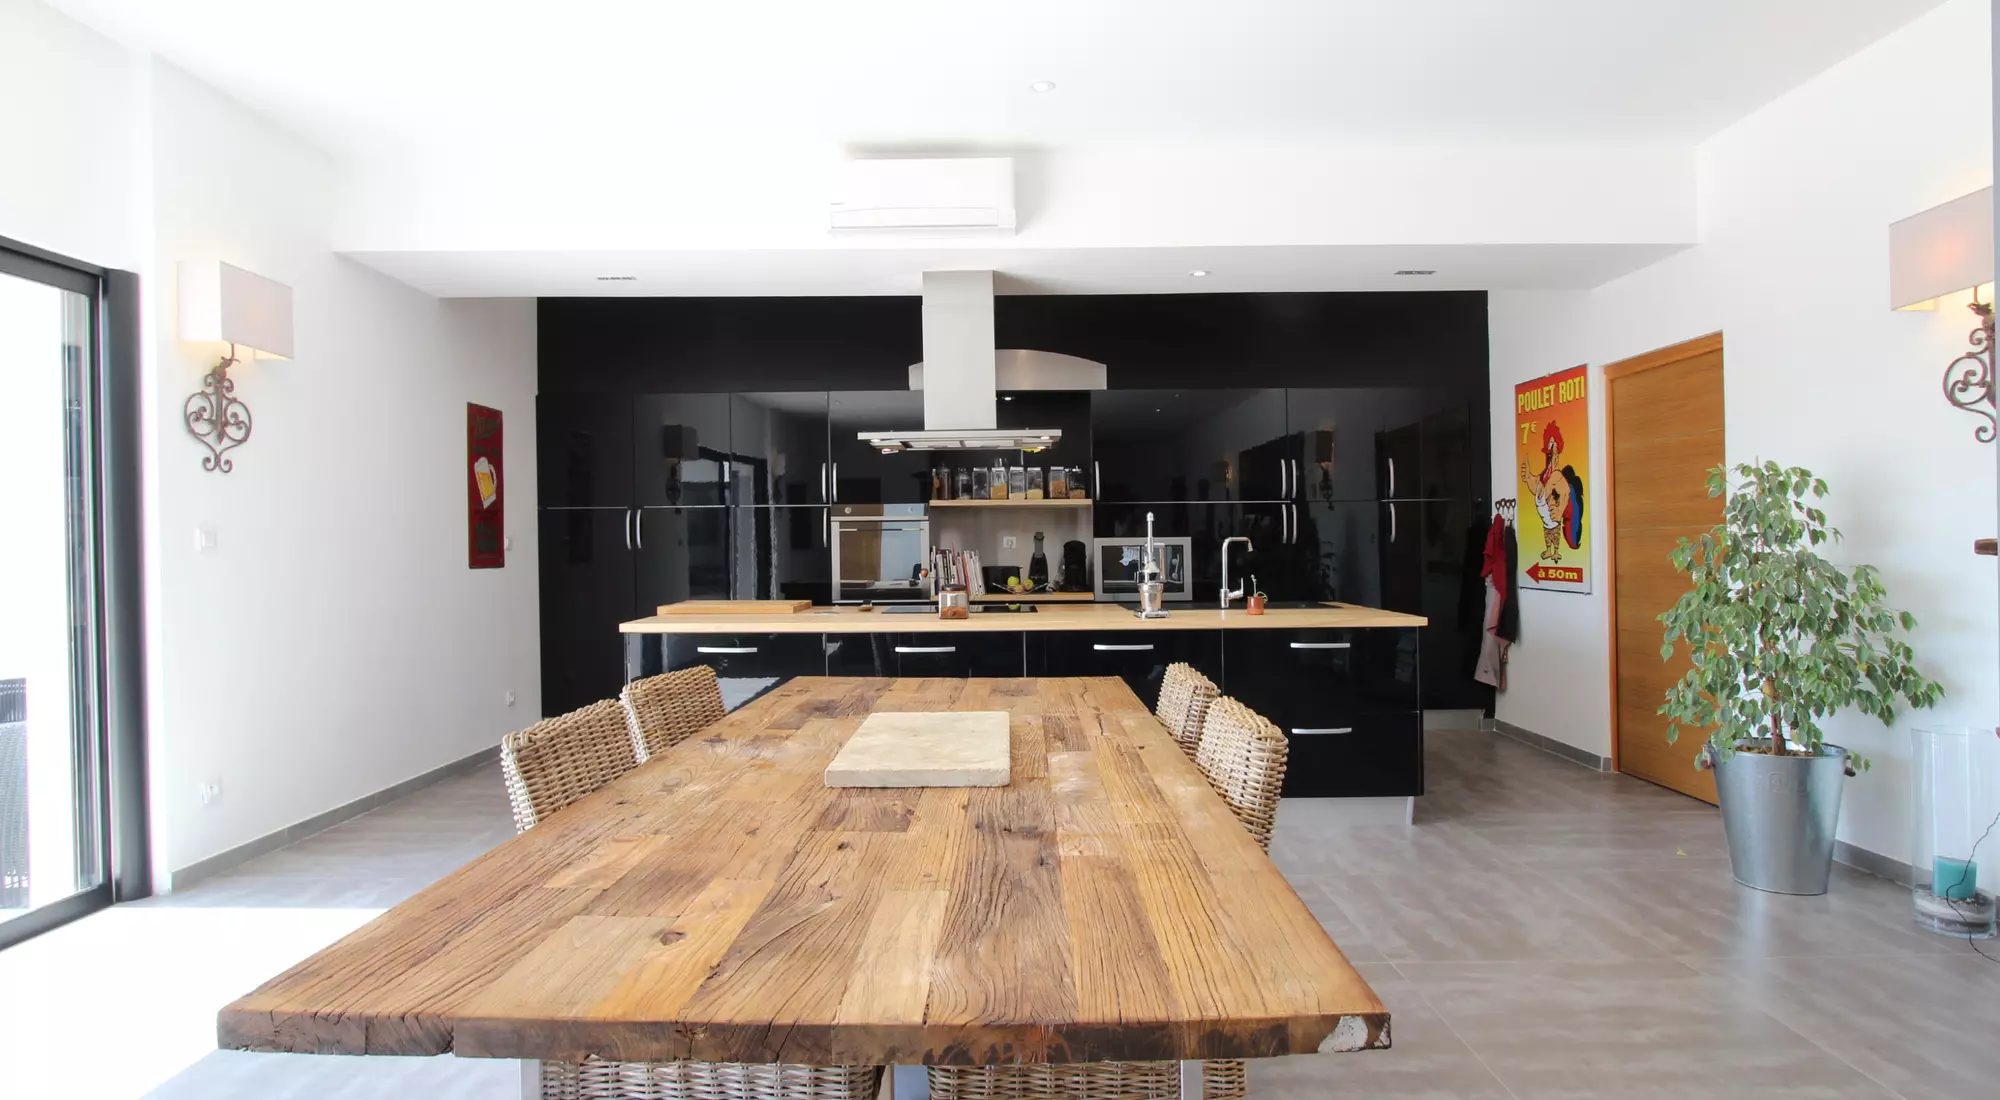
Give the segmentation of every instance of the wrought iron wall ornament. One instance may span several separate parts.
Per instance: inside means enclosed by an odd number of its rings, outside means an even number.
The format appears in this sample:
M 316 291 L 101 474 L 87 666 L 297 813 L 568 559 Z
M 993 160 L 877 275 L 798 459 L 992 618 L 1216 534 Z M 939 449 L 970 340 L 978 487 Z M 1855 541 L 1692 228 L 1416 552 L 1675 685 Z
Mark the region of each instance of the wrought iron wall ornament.
M 190 434 L 208 448 L 210 453 L 202 457 L 202 469 L 227 473 L 233 471 L 233 460 L 224 456 L 226 452 L 248 441 L 253 428 L 250 408 L 234 396 L 234 382 L 228 376 L 228 369 L 238 362 L 235 345 L 231 344 L 231 352 L 203 377 L 201 390 L 189 396 L 184 404 L 184 420 Z
M 1994 410 L 1996 402 L 1993 356 L 1996 326 L 1993 303 L 1980 303 L 1975 299 L 1969 306 L 1980 318 L 1982 324 L 1969 335 L 1970 350 L 1960 355 L 1947 368 L 1943 387 L 1945 396 L 1955 407 L 1981 415 L 1986 422 L 1975 429 L 1975 438 L 1981 442 L 1993 442 L 1996 437 L 1996 419 Z

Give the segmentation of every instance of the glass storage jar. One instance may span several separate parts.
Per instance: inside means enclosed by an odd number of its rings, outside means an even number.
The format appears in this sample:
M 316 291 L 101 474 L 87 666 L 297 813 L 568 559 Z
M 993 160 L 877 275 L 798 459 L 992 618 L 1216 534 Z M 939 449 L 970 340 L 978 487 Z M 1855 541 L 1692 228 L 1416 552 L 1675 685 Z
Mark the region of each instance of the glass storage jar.
M 1026 489 L 1027 485 L 1025 467 L 1016 465 L 1009 468 L 1007 482 L 1009 499 L 1018 500 L 1026 499 Z
M 1033 500 L 1045 499 L 1046 471 L 1040 467 L 1033 467 L 1027 469 L 1026 494 L 1026 499 Z
M 1911 858 L 1913 915 L 1919 925 L 1931 931 L 1963 938 L 1992 938 L 1995 934 L 1995 895 L 1990 874 L 1982 887 L 1980 862 L 1990 869 L 2000 865 L 2000 830 L 1986 833 L 2000 811 L 2000 742 L 1992 729 L 1973 730 L 1960 727 L 1913 730 L 1911 767 L 1913 820 Z
M 1049 467 L 1047 471 L 1047 498 L 1052 499 L 1064 499 L 1069 495 L 1068 484 L 1068 469 L 1059 465 Z
M 1008 475 L 1008 469 L 1004 461 L 996 461 L 990 472 L 990 499 L 1004 500 L 1009 498 Z

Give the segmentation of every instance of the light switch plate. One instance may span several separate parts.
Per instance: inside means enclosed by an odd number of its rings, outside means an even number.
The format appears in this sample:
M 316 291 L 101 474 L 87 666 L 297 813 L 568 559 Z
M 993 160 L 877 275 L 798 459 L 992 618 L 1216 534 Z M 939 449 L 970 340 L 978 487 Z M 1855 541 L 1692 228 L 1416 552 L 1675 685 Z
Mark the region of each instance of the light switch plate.
M 214 526 L 203 525 L 197 527 L 196 536 L 196 547 L 199 553 L 214 550 L 219 544 L 219 532 Z

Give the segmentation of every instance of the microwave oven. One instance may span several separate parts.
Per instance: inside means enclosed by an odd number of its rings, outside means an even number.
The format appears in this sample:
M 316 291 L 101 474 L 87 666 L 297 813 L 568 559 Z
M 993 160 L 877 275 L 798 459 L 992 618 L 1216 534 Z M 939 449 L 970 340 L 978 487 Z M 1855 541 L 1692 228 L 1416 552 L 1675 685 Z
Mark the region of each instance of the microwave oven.
M 1094 538 L 1092 559 L 1095 597 L 1101 601 L 1138 602 L 1138 574 L 1144 559 L 1145 538 L 1141 537 Z M 1192 599 L 1191 538 L 1154 538 L 1163 584 L 1163 599 L 1167 601 L 1187 601 Z

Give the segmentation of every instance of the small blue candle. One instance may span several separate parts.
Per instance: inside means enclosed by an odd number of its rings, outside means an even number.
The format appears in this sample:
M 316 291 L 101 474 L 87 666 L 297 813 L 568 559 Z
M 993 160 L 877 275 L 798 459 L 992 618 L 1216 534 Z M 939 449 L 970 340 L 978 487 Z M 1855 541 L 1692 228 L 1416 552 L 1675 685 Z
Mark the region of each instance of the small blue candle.
M 1952 900 L 1974 900 L 1977 896 L 1977 865 L 1967 861 L 1938 855 L 1934 858 L 1933 879 L 1933 892 L 1936 896 Z

